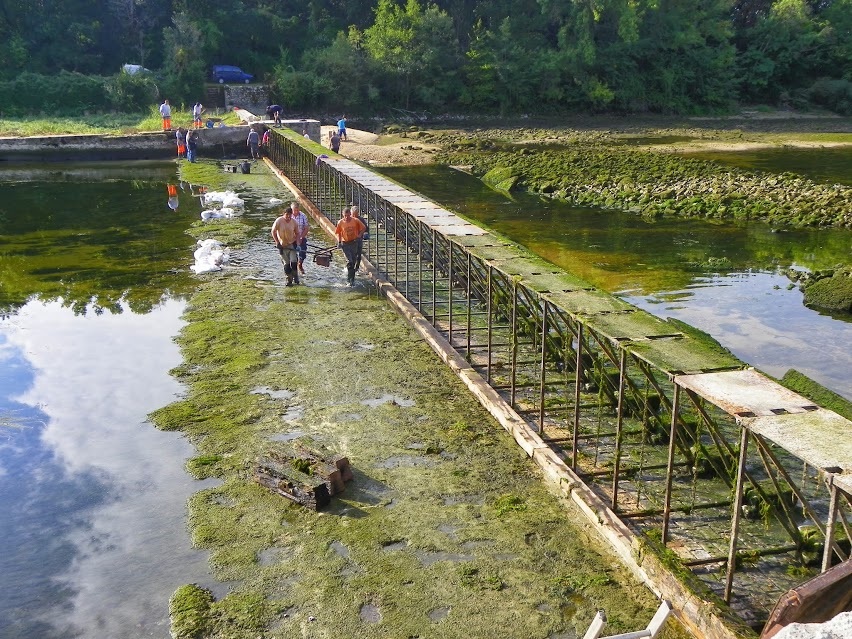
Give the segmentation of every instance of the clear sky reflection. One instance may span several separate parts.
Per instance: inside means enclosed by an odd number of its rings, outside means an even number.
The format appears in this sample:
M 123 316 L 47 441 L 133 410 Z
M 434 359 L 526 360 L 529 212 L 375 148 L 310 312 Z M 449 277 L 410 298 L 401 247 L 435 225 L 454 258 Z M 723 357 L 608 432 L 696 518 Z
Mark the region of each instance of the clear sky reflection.
M 173 337 L 180 330 L 183 302 L 169 300 L 148 314 L 123 313 L 77 316 L 58 302 L 31 302 L 0 324 L 0 504 L 4 509 L 0 535 L 7 550 L 0 555 L 0 584 L 4 593 L 15 593 L 0 604 L 0 637 L 167 637 L 168 596 L 182 583 L 209 581 L 205 554 L 191 549 L 185 523 L 187 497 L 202 486 L 183 471 L 184 460 L 192 454 L 192 447 L 177 434 L 159 432 L 146 421 L 146 413 L 173 400 L 182 389 L 167 372 L 181 361 Z

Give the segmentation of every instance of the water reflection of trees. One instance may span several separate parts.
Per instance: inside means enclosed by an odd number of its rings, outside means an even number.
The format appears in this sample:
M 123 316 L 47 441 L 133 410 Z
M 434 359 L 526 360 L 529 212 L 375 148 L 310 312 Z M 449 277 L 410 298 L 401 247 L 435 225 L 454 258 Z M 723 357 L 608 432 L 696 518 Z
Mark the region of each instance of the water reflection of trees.
M 185 232 L 191 221 L 184 216 L 180 217 L 166 207 L 166 182 L 174 177 L 174 166 L 143 163 L 140 167 L 112 164 L 103 169 L 54 170 L 56 181 L 43 171 L 28 181 L 23 173 L 20 181 L 0 182 L 0 199 L 3 203 L 0 230 L 5 238 L 0 254 L 0 315 L 7 316 L 32 300 L 57 301 L 77 314 L 118 314 L 128 309 L 136 313 L 147 313 L 170 297 L 180 296 L 192 286 L 188 266 L 191 262 L 194 240 Z M 162 176 L 162 181 L 146 178 Z

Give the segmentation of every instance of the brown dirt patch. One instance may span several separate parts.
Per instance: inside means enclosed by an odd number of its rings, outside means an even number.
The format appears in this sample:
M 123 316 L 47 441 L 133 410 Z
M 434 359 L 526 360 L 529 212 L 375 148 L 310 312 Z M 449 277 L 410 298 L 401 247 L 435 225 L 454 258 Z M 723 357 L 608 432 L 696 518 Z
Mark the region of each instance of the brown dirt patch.
M 426 164 L 434 162 L 432 154 L 440 148 L 438 146 L 386 135 L 380 135 L 357 129 L 347 128 L 347 140 L 341 142 L 340 154 L 350 159 L 374 165 L 409 165 Z M 334 126 L 322 126 L 321 130 L 322 136 L 322 144 L 327 147 L 329 131 L 336 130 Z

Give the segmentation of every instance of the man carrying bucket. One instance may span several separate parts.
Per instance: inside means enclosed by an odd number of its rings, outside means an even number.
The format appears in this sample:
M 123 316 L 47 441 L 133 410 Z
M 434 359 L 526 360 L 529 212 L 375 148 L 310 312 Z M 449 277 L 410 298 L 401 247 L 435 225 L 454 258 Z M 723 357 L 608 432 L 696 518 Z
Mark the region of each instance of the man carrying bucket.
M 345 207 L 342 212 L 343 217 L 338 221 L 335 232 L 340 246 L 347 261 L 347 280 L 350 287 L 354 286 L 356 266 L 358 255 L 358 247 L 359 241 L 365 230 L 365 226 L 359 218 L 353 218 L 350 207 Z
M 298 223 L 292 218 L 292 211 L 289 207 L 274 221 L 271 231 L 272 237 L 280 254 L 287 279 L 286 286 L 299 285 L 298 261 L 297 242 L 299 232 Z

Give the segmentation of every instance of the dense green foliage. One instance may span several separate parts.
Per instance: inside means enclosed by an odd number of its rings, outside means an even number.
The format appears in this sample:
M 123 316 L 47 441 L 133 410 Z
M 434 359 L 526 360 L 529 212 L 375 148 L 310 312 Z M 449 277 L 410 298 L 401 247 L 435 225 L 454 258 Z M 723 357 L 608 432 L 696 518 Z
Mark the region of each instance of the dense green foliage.
M 413 111 L 516 114 L 585 111 L 684 113 L 723 111 L 738 103 L 805 107 L 814 105 L 852 114 L 852 0 L 516 0 L 512 2 L 473 0 L 376 0 L 285 2 L 262 0 L 107 0 L 55 0 L 47 4 L 8 0 L 0 17 L 0 80 L 10 81 L 26 73 L 56 76 L 63 71 L 92 76 L 88 106 L 128 108 L 127 91 L 98 96 L 99 77 L 116 74 L 122 63 L 136 63 L 158 71 L 158 87 L 176 103 L 195 100 L 211 64 L 236 64 L 273 86 L 273 97 L 292 111 L 376 112 L 394 108 Z M 52 108 L 50 92 L 31 79 L 19 102 L 17 91 L 2 91 L 20 112 Z M 74 106 L 86 88 L 81 80 L 71 84 L 61 76 Z

